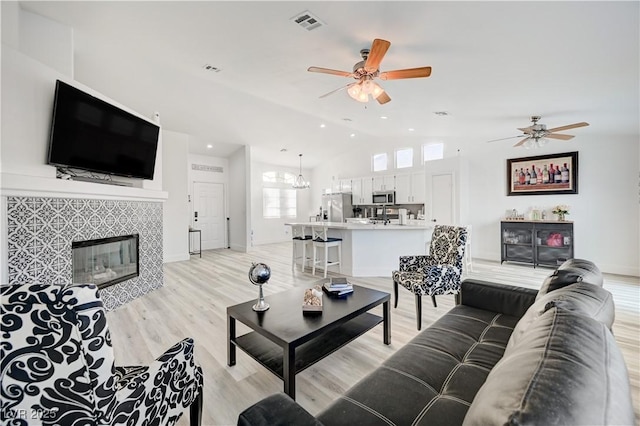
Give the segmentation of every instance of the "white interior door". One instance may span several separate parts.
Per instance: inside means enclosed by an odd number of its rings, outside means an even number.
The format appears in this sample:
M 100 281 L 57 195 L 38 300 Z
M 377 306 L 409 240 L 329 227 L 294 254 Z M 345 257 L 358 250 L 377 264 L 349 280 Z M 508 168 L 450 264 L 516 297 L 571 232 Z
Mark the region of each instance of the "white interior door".
M 431 176 L 431 220 L 438 224 L 454 224 L 453 209 L 453 202 L 454 198 L 453 189 L 453 175 L 449 173 L 444 174 L 435 174 Z
M 195 182 L 193 192 L 193 204 L 192 223 L 193 229 L 201 229 L 202 247 L 203 250 L 222 248 L 226 247 L 225 242 L 224 185 L 220 183 L 209 183 Z

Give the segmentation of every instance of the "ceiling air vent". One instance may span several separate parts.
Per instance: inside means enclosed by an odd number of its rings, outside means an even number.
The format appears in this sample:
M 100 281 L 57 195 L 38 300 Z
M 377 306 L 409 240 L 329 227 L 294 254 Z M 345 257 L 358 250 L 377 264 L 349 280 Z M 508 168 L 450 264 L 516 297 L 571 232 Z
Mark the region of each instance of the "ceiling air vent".
M 291 19 L 293 21 L 303 28 L 309 31 L 313 30 L 322 26 L 327 25 L 309 11 L 305 11 L 298 14 Z

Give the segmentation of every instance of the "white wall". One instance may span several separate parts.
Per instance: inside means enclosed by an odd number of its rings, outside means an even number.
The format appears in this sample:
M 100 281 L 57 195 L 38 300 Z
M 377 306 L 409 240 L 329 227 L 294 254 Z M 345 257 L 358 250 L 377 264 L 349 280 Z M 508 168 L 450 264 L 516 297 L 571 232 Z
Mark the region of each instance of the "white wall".
M 189 137 L 185 134 L 166 130 L 162 130 L 163 148 L 163 157 L 164 189 L 168 194 L 168 198 L 163 206 L 163 258 L 165 262 L 189 260 L 188 234 L 190 211 L 188 196 L 189 185 L 187 164 L 188 158 Z
M 229 159 L 229 193 L 234 195 L 229 197 L 229 245 L 232 250 L 243 252 L 247 252 L 250 248 L 251 210 L 251 196 L 248 187 L 252 175 L 250 167 L 251 161 L 251 152 L 250 147 L 246 146 L 233 153 Z
M 552 142 L 540 149 L 534 150 L 517 149 L 510 146 L 504 148 L 476 149 L 472 152 L 459 154 L 468 160 L 469 170 L 468 206 L 469 222 L 473 227 L 472 257 L 500 261 L 500 220 L 507 210 L 515 208 L 524 213 L 533 206 L 550 209 L 557 204 L 567 204 L 572 207 L 568 220 L 574 221 L 575 257 L 593 260 L 604 272 L 640 276 L 640 212 L 638 196 L 638 178 L 640 171 L 640 154 L 637 136 L 626 136 L 608 137 L 606 141 L 599 137 L 578 136 L 570 142 Z M 565 152 L 579 151 L 579 193 L 567 195 L 507 196 L 506 159 Z M 392 159 L 394 142 L 386 147 L 378 145 L 372 146 L 369 152 L 348 153 L 336 157 L 332 163 L 313 169 L 310 180 L 316 185 L 312 197 L 320 198 L 321 188 L 330 186 L 332 177 L 342 178 L 372 174 L 370 168 L 372 154 L 386 151 Z M 456 142 L 445 142 L 445 157 L 457 155 Z M 422 143 L 416 140 L 412 145 L 417 161 Z
M 269 171 L 279 171 L 290 172 L 297 176 L 299 169 L 271 165 L 254 161 L 251 167 L 252 172 L 251 191 L 252 206 L 251 215 L 252 239 L 252 246 L 287 241 L 291 238 L 290 227 L 283 224 L 290 222 L 307 222 L 309 219 L 311 193 L 310 189 L 297 190 L 297 216 L 294 218 L 275 218 L 265 219 L 263 216 L 263 194 L 262 173 Z M 302 172 L 305 177 L 310 175 L 310 170 L 303 170 Z

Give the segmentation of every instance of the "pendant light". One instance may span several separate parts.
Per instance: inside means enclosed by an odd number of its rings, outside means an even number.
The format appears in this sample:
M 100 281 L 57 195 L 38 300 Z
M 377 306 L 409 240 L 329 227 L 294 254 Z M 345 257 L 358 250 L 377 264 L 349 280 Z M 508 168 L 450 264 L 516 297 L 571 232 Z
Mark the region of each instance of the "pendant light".
M 302 154 L 299 154 L 300 160 L 300 172 L 298 176 L 296 177 L 292 186 L 295 189 L 304 189 L 309 188 L 310 185 L 308 181 L 306 181 L 302 175 Z

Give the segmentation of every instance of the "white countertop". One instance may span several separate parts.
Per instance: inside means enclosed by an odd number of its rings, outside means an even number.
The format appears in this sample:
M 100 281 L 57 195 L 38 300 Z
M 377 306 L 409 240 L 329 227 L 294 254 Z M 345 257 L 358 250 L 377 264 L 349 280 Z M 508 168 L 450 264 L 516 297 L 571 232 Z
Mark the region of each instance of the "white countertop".
M 285 223 L 285 225 L 321 226 L 325 226 L 329 228 L 347 230 L 429 230 L 433 229 L 433 225 L 409 225 L 389 224 L 385 225 L 381 223 L 379 224 L 371 224 L 332 222 L 293 222 L 291 223 Z

